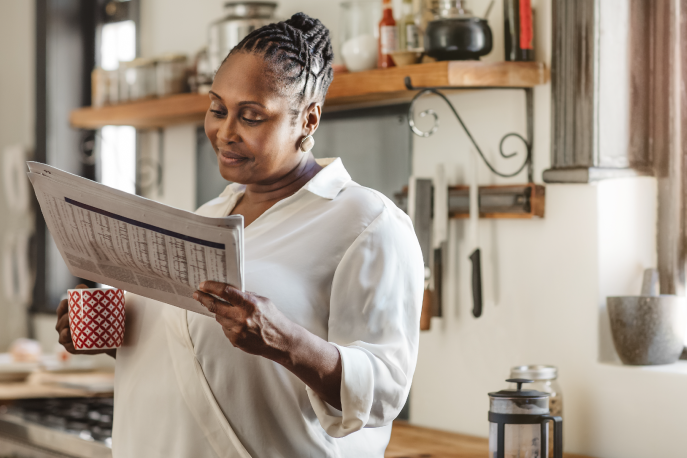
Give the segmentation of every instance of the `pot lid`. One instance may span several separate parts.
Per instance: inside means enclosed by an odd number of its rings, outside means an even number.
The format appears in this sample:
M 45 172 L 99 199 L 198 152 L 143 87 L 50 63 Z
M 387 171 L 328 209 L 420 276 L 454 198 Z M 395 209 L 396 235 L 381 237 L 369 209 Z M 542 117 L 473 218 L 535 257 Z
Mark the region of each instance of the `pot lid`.
M 517 383 L 517 390 L 507 389 L 489 393 L 489 397 L 502 398 L 537 398 L 548 397 L 550 394 L 534 390 L 522 390 L 522 385 L 526 383 L 534 383 L 534 380 L 516 378 L 512 379 L 507 379 L 506 382 L 511 383 Z

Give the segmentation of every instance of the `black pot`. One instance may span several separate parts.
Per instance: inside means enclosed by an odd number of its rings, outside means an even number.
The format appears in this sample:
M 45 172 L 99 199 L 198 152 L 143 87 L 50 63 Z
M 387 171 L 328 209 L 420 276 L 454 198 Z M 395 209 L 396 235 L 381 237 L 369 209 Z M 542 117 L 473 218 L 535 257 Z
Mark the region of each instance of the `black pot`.
M 428 23 L 425 33 L 424 45 L 425 49 L 425 54 L 438 60 L 478 60 L 482 56 L 491 52 L 493 44 L 492 32 L 486 20 L 474 17 L 468 18 L 447 18 L 434 20 Z

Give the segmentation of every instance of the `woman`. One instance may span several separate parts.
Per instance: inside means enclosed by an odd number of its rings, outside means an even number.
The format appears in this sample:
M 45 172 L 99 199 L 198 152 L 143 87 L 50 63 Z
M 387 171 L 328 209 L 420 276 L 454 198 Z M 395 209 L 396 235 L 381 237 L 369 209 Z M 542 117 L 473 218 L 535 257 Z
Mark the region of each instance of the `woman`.
M 405 403 L 416 363 L 423 278 L 422 254 L 408 217 L 383 195 L 352 182 L 340 160 L 315 160 L 310 151 L 332 75 L 333 56 L 328 30 L 317 20 L 296 13 L 291 19 L 256 30 L 235 47 L 217 72 L 210 94 L 211 104 L 205 120 L 205 131 L 217 154 L 220 173 L 231 185 L 218 197 L 197 210 L 206 216 L 243 215 L 245 223 L 245 280 L 248 292 L 241 292 L 229 285 L 205 281 L 193 297 L 216 315 L 216 320 L 131 294 L 127 295 L 127 331 L 124 345 L 116 351 L 116 372 L 113 450 L 115 457 L 382 457 L 389 440 L 391 423 Z M 72 353 L 65 302 L 58 308 L 60 341 Z

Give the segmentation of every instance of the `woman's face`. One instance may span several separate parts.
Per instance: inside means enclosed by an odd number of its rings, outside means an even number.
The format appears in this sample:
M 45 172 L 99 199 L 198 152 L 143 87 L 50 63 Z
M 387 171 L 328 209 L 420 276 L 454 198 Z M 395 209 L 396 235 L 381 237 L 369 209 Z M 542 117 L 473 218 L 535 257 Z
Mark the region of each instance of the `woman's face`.
M 228 181 L 249 185 L 254 184 L 271 184 L 290 172 L 300 163 L 302 156 L 299 146 L 303 137 L 314 132 L 319 121 L 320 108 L 312 105 L 299 113 L 295 123 L 291 112 L 294 102 L 287 95 L 280 93 L 274 79 L 268 76 L 271 70 L 261 56 L 245 53 L 237 53 L 230 56 L 217 72 L 210 92 L 211 104 L 205 118 L 205 131 L 217 155 L 221 175 Z M 317 118 L 313 121 L 313 107 Z

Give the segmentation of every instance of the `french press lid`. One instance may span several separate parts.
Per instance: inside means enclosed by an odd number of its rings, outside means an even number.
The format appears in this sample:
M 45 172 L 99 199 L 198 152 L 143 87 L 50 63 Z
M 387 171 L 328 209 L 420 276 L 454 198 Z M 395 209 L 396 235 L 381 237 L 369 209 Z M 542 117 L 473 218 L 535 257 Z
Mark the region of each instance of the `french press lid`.
M 508 389 L 500 390 L 502 391 L 488 393 L 490 397 L 497 398 L 534 398 L 549 397 L 548 393 L 535 390 L 522 390 L 522 385 L 526 383 L 534 383 L 534 380 L 517 378 L 515 379 L 507 379 L 506 382 L 517 384 L 517 390 Z

